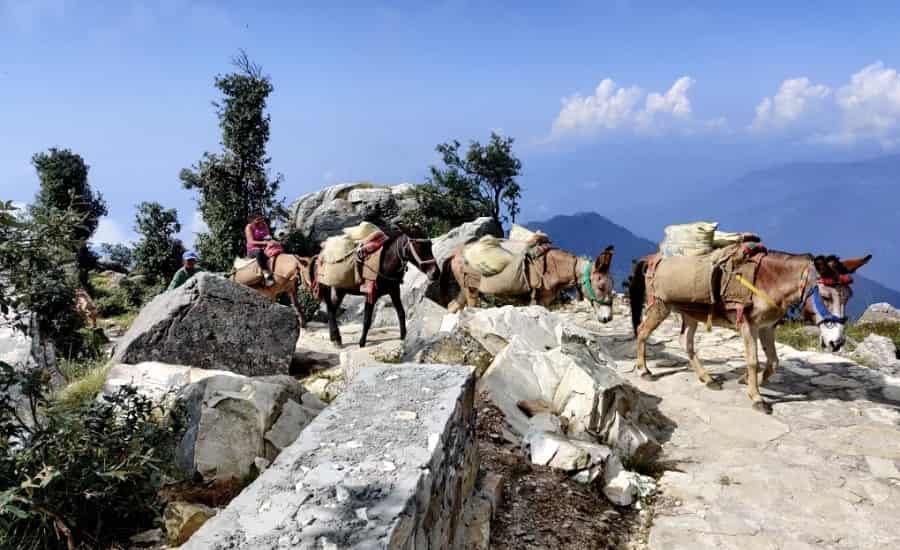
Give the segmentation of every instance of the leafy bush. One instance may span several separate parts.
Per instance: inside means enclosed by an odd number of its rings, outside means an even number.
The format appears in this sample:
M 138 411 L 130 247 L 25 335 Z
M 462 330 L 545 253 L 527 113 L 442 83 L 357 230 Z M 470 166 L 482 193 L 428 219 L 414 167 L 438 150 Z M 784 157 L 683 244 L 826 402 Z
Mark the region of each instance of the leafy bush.
M 165 416 L 163 410 L 131 387 L 125 387 L 102 401 L 86 400 L 71 407 L 57 407 L 49 398 L 49 377 L 41 371 L 16 372 L 11 366 L 0 362 L 0 488 L 0 547 L 27 550 L 87 547 L 106 547 L 152 525 L 161 510 L 157 495 L 164 481 L 174 473 L 174 446 L 182 429 L 181 412 Z M 22 422 L 21 405 L 37 417 L 32 426 Z M 18 404 L 12 401 L 10 389 L 18 386 L 24 399 Z

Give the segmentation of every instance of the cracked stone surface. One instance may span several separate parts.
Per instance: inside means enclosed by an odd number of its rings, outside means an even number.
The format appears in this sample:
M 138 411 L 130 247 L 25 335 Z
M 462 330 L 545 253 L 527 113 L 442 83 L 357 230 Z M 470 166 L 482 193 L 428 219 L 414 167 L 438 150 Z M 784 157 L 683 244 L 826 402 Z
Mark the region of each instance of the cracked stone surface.
M 652 550 L 687 549 L 867 549 L 900 547 L 900 384 L 900 379 L 833 354 L 801 352 L 779 344 L 780 370 L 761 391 L 774 408 L 770 417 L 751 409 L 745 386 L 737 384 L 744 367 L 742 343 L 733 331 L 718 328 L 709 333 L 698 330 L 697 350 L 705 366 L 724 383 L 723 391 L 711 391 L 698 382 L 678 341 L 679 321 L 674 315 L 654 333 L 648 351 L 649 365 L 659 379 L 646 382 L 633 371 L 635 346 L 626 310 L 620 307 L 612 324 L 598 325 L 584 309 L 569 308 L 568 313 L 583 326 L 602 333 L 607 347 L 629 381 L 643 391 L 660 397 L 659 410 L 676 424 L 663 445 L 662 461 L 669 467 L 660 480 L 660 490 L 647 543 Z

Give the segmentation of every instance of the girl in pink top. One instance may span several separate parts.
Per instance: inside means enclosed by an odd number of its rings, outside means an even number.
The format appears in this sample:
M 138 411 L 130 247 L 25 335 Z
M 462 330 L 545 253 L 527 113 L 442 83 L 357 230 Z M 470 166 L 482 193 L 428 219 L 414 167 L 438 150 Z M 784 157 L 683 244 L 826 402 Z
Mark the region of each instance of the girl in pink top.
M 248 257 L 255 258 L 264 274 L 266 287 L 274 284 L 274 279 L 268 265 L 268 259 L 264 252 L 267 245 L 271 240 L 270 230 L 265 220 L 261 214 L 255 213 L 250 218 L 250 222 L 245 228 L 246 247 Z

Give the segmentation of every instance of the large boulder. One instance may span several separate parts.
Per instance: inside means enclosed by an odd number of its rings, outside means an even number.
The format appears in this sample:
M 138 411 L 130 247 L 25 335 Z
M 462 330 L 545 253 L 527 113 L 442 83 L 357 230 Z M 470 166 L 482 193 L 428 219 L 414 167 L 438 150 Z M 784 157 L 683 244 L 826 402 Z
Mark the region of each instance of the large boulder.
M 389 226 L 415 207 L 415 201 L 411 199 L 411 186 L 404 184 L 396 186 L 379 186 L 361 182 L 337 184 L 302 196 L 289 206 L 289 225 L 292 230 L 299 231 L 314 242 L 324 241 L 328 237 L 340 233 L 343 228 L 356 225 L 363 221 L 368 221 L 382 227 Z
M 299 325 L 295 312 L 289 307 L 276 304 L 249 288 L 208 273 L 200 273 L 177 289 L 162 293 L 145 306 L 117 346 L 113 358 L 116 362 L 134 364 L 147 361 L 157 361 L 203 368 L 226 370 L 249 376 L 275 374 L 287 374 L 299 334 Z
M 115 364 L 110 368 L 102 393 L 108 396 L 124 385 L 134 386 L 140 394 L 171 407 L 180 406 L 186 415 L 186 431 L 177 448 L 177 462 L 188 475 L 199 475 L 205 479 L 245 478 L 260 462 L 269 463 L 284 448 L 292 443 L 303 428 L 326 406 L 292 377 L 283 375 L 249 378 L 226 371 L 198 369 L 186 366 L 149 362 L 136 365 Z
M 457 314 L 458 325 L 483 344 L 488 351 L 495 355 L 501 351 L 517 336 L 528 349 L 541 352 L 559 346 L 557 330 L 564 322 L 560 317 L 541 306 L 518 307 L 509 305 L 504 307 L 482 309 L 468 308 Z
M 869 334 L 856 348 L 851 355 L 851 357 L 861 362 L 867 366 L 892 373 L 900 371 L 900 359 L 898 359 L 898 350 L 892 339 L 887 337 L 875 334 Z
M 0 361 L 21 369 L 32 368 L 52 369 L 55 365 L 55 352 L 52 344 L 43 340 L 40 335 L 37 319 L 34 315 L 27 313 L 19 313 L 11 309 L 6 313 L 0 312 Z
M 887 322 L 900 324 L 900 310 L 888 303 L 877 303 L 869 306 L 857 322 L 860 324 L 882 323 Z
M 526 400 L 541 400 L 547 402 L 566 427 L 566 435 L 572 438 L 590 441 L 596 436 L 624 457 L 642 459 L 654 456 L 660 448 L 654 437 L 640 422 L 644 409 L 639 393 L 618 374 L 615 363 L 605 359 L 603 354 L 576 342 L 569 342 L 549 350 L 539 349 L 544 345 L 514 334 L 509 342 L 495 358 L 479 382 L 479 386 L 503 412 L 510 425 L 521 435 L 527 435 L 532 427 L 529 418 L 519 407 L 519 402 Z

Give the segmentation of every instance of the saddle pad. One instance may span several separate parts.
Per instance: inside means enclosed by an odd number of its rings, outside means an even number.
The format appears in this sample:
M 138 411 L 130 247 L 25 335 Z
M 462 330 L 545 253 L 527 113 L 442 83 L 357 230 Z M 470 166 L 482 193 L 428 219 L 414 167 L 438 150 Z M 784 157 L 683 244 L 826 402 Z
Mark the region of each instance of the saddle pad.
M 685 256 L 663 257 L 656 266 L 652 281 L 652 289 L 654 297 L 669 303 L 713 304 L 715 300 L 712 284 L 714 265 L 713 259 L 708 255 L 702 256 Z
M 365 281 L 373 281 L 377 280 L 381 265 L 380 259 L 384 248 L 379 248 L 367 255 L 362 262 L 362 279 Z

